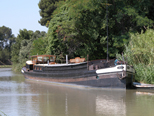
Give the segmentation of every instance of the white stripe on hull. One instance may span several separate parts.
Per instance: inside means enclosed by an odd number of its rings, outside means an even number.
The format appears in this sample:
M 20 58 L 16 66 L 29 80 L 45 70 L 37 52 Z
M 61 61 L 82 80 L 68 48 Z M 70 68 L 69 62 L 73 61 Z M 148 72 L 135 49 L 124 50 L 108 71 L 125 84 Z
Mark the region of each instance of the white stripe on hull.
M 114 67 L 112 67 L 101 69 L 96 70 L 96 72 L 99 76 L 101 74 L 112 73 L 116 73 L 126 71 L 126 72 L 135 73 L 135 71 L 131 66 L 127 65 L 123 64 L 125 65 L 117 65 Z

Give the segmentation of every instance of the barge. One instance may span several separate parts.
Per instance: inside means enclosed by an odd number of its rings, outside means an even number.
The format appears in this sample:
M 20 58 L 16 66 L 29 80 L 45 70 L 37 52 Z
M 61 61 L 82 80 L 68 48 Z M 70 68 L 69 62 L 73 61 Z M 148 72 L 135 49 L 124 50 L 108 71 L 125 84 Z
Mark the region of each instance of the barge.
M 54 55 L 38 55 L 34 56 L 31 56 L 32 60 L 28 61 L 26 61 L 26 66 L 21 69 L 21 71 L 26 79 L 30 79 L 44 81 L 59 82 L 57 83 L 73 84 L 87 86 L 95 87 L 110 88 L 122 88 L 124 89 L 129 88 L 133 86 L 133 80 L 135 76 L 135 71 L 132 66 L 130 66 L 124 63 L 122 63 L 115 65 L 114 63 L 114 59 L 108 61 L 104 59 L 91 61 L 85 61 L 85 58 L 76 57 L 75 59 L 70 59 L 68 62 L 68 57 L 66 57 L 66 63 L 62 64 L 60 64 L 56 63 L 56 56 Z

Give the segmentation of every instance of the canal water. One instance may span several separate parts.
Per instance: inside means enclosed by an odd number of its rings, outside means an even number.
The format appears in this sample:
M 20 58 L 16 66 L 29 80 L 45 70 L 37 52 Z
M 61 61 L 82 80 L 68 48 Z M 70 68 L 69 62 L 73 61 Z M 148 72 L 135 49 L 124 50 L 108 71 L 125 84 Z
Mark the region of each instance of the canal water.
M 154 90 L 124 90 L 112 89 L 90 88 L 78 86 L 68 86 L 59 84 L 55 84 L 47 82 L 34 81 L 30 80 L 25 80 L 22 74 L 12 72 L 10 68 L 0 68 L 0 116 L 154 116 Z

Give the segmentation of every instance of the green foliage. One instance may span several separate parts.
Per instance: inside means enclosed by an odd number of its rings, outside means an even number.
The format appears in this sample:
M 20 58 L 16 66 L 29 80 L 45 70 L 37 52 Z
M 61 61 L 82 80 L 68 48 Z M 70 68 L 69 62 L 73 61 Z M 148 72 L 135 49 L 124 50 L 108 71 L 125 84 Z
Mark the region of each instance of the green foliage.
M 29 55 L 31 48 L 32 44 L 32 40 L 31 39 L 29 40 L 25 40 L 25 39 L 21 41 L 21 46 L 18 59 L 19 59 L 19 63 L 24 63 L 24 65 L 26 61 L 29 57 Z
M 129 64 L 133 65 L 136 71 L 136 80 L 140 82 L 150 83 L 154 83 L 154 51 L 154 30 L 150 29 L 147 29 L 145 33 L 141 32 L 141 34 L 137 33 L 135 34 L 131 34 L 131 36 L 130 41 L 128 45 L 126 45 L 125 50 L 125 55 L 124 53 L 125 58 Z
M 20 48 L 20 43 L 21 41 L 20 40 L 16 38 L 16 43 L 14 43 L 11 47 L 11 51 L 12 49 L 11 54 L 11 61 L 15 63 L 18 63 L 18 60 Z
M 136 69 L 136 74 L 135 79 L 139 82 L 147 83 L 152 84 L 154 84 L 154 65 L 147 65 L 140 63 L 141 64 L 136 64 L 138 65 L 134 64 L 135 71 Z
M 19 63 L 19 56 L 21 45 L 22 40 L 25 40 L 23 39 L 28 40 L 31 38 L 33 32 L 31 31 L 27 31 L 25 28 L 24 30 L 20 30 L 18 35 L 15 41 L 16 41 L 12 46 L 11 48 L 12 50 L 11 54 L 12 58 L 11 57 L 12 62 L 17 63 Z
M 0 47 L 4 48 L 8 43 L 7 43 L 10 39 L 11 38 L 13 37 L 12 32 L 12 30 L 10 28 L 3 26 L 1 27 L 0 28 L 0 42 L 2 42 L 2 46 Z M 4 47 L 4 45 L 5 45 L 5 46 Z
M 5 48 L 3 49 L 0 48 L 0 61 L 4 63 L 7 62 L 7 61 L 10 57 L 10 51 L 9 53 L 8 49 Z
M 47 26 L 48 28 L 48 23 L 51 19 L 52 14 L 55 9 L 57 8 L 56 3 L 57 2 L 61 0 L 40 0 L 39 4 L 38 5 L 40 9 L 40 16 L 42 17 L 39 22 L 42 26 Z
M 28 60 L 31 54 L 30 51 L 31 53 L 32 48 L 35 48 L 32 45 L 34 40 L 36 40 L 41 37 L 45 36 L 47 34 L 44 32 L 36 31 L 34 32 L 30 30 L 29 31 L 25 29 L 24 30 L 20 30 L 18 35 L 16 39 L 16 42 L 12 45 L 11 50 L 12 48 L 11 56 L 12 54 L 12 59 L 11 59 L 13 63 L 13 70 L 18 70 L 19 68 L 17 67 L 20 67 L 20 69 L 25 65 L 25 61 Z
M 109 54 L 110 58 L 115 57 L 115 54 L 123 52 L 124 44 L 128 43 L 130 37 L 129 32 L 135 32 L 139 31 L 143 28 L 145 29 L 154 22 L 148 16 L 148 10 L 151 6 L 150 1 L 145 2 L 143 1 L 123 1 L 119 0 L 111 1 L 109 0 L 108 12 L 106 11 L 106 0 L 68 0 L 66 1 L 62 1 L 57 4 L 57 8 L 52 15 L 52 18 L 49 24 L 49 28 L 48 35 L 46 39 L 48 42 L 47 53 L 52 54 L 60 55 L 69 54 L 69 57 L 77 56 L 86 57 L 88 53 L 91 60 L 95 59 L 106 58 L 107 47 L 107 34 L 106 29 L 107 25 L 106 18 L 108 13 L 109 43 Z
M 12 66 L 12 70 L 15 72 L 21 72 L 22 67 L 26 65 L 23 63 L 22 64 L 18 63 L 13 63 Z
M 32 44 L 32 48 L 30 52 L 31 57 L 33 55 L 41 55 L 46 53 L 46 49 L 47 43 L 44 38 L 39 38 L 35 40 L 34 40 Z
M 15 38 L 13 34 L 12 35 L 12 30 L 8 27 L 3 26 L 1 27 L 0 28 L 0 61 L 4 63 L 6 63 L 9 58 L 10 60 L 11 56 L 11 49 L 12 43 L 16 42 L 15 41 Z
M 49 54 L 53 54 L 57 55 L 62 56 L 67 53 L 68 53 L 67 50 L 68 46 L 66 45 L 69 44 L 67 40 L 66 41 L 67 37 L 66 38 L 67 34 L 67 31 L 69 31 L 67 26 L 69 26 L 64 24 L 68 23 L 67 24 L 69 23 L 71 19 L 69 18 L 68 17 L 68 9 L 64 6 L 66 5 L 62 6 L 58 9 L 60 12 L 55 14 L 53 18 L 51 20 L 49 26 L 48 34 L 46 39 L 48 44 L 46 50 L 47 52 L 45 53 Z M 65 27 L 65 29 L 62 28 Z M 62 5 L 62 2 L 61 3 Z
M 132 63 L 134 63 L 138 64 L 142 63 L 146 65 L 149 65 L 154 64 L 154 58 L 153 60 L 154 54 L 154 40 L 153 35 L 154 37 L 154 31 L 152 29 L 148 29 L 145 33 L 141 32 L 141 34 L 137 33 L 135 34 L 131 34 L 131 36 L 129 44 L 126 48 L 126 52 L 130 54 L 128 55 L 132 57 L 128 58 L 130 59 Z
M 114 58 L 117 53 L 122 53 L 126 46 L 126 50 L 128 62 L 132 64 L 140 71 L 141 67 L 147 67 L 148 71 L 152 70 L 153 62 L 152 55 L 153 57 L 153 49 L 152 49 L 153 40 L 149 40 L 152 36 L 146 32 L 145 35 L 141 32 L 141 38 L 139 33 L 143 30 L 143 33 L 148 27 L 153 29 L 153 23 L 154 17 L 153 13 L 154 5 L 154 1 L 150 0 L 108 0 L 108 7 L 106 5 L 106 0 L 40 0 L 39 5 L 40 10 L 40 14 L 42 18 L 39 22 L 42 25 L 50 26 L 46 38 L 39 31 L 34 33 L 32 31 L 22 30 L 16 39 L 16 43 L 12 45 L 12 61 L 22 64 L 23 61 L 27 59 L 29 55 L 44 54 L 52 54 L 57 55 L 59 59 L 63 59 L 66 54 L 68 54 L 70 59 L 77 56 L 86 57 L 88 53 L 91 59 L 89 60 L 106 58 L 107 48 L 107 26 L 108 28 L 109 36 L 108 40 L 109 50 L 109 57 Z M 137 73 L 139 78 L 139 74 L 143 74 L 146 71 L 142 71 L 143 73 Z M 2 37 L 2 33 L 0 31 L 0 37 Z M 154 81 L 147 80 L 151 83 Z M 139 34 L 129 34 L 132 33 L 138 33 Z M 108 12 L 107 12 L 106 8 L 108 8 Z M 135 37 L 137 39 L 131 39 Z M 145 79 L 144 77 L 141 81 Z M 149 41 L 150 43 L 146 42 Z M 151 54 L 147 53 L 150 52 Z M 152 73 L 149 74 L 153 75 Z
M 0 68 L 12 68 L 12 65 L 0 65 Z

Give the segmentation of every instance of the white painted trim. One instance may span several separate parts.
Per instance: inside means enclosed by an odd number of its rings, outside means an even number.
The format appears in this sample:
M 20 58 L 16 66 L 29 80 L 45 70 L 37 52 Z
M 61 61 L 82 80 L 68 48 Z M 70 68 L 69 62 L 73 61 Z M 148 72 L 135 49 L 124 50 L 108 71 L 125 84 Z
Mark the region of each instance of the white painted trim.
M 126 65 L 116 65 L 115 67 L 105 68 L 96 70 L 97 75 L 98 74 L 105 73 L 116 72 L 120 72 L 124 70 L 125 72 L 126 70 Z M 118 67 L 125 67 L 122 69 L 118 69 Z
M 87 62 L 81 62 L 83 63 L 79 63 L 67 64 L 48 64 L 50 65 L 46 64 L 35 64 L 35 66 L 40 66 L 53 67 L 60 66 L 58 67 L 63 66 L 71 66 L 78 65 L 86 63 Z
M 132 72 L 132 73 L 135 73 L 135 70 L 130 66 L 125 64 L 124 65 L 116 65 L 115 67 L 110 67 L 110 68 L 103 68 L 103 69 L 98 69 L 98 70 L 96 70 L 96 72 L 97 74 L 105 74 L 105 73 L 115 73 L 115 72 L 122 72 L 122 71 Z M 126 67 L 129 66 L 129 69 Z M 123 67 L 122 69 L 120 67 Z M 118 67 L 119 67 L 119 68 Z

